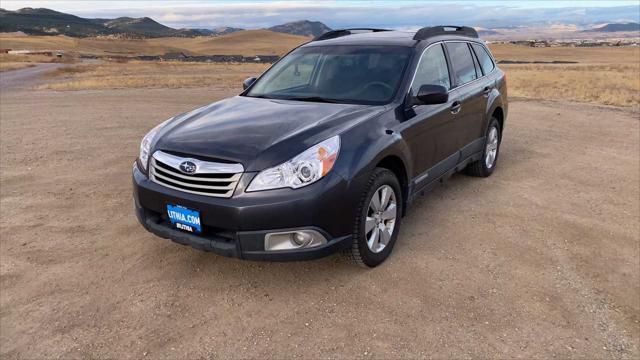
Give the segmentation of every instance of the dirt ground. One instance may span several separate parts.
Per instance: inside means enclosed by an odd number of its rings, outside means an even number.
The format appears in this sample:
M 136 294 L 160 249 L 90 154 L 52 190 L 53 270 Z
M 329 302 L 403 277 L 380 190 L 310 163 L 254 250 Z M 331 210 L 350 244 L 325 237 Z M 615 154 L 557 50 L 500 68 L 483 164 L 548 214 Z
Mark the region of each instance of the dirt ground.
M 201 252 L 152 236 L 136 223 L 132 207 L 130 171 L 142 136 L 160 120 L 232 94 L 213 88 L 199 89 L 141 89 L 63 92 L 4 89 L 0 94 L 0 358 L 15 358 L 379 358 L 420 357 L 439 358 L 640 358 L 640 130 L 638 114 L 627 110 L 565 102 L 512 101 L 497 171 L 487 180 L 457 175 L 441 187 L 415 202 L 406 218 L 393 254 L 385 264 L 372 270 L 359 269 L 337 255 L 313 262 L 283 263 L 248 262 Z

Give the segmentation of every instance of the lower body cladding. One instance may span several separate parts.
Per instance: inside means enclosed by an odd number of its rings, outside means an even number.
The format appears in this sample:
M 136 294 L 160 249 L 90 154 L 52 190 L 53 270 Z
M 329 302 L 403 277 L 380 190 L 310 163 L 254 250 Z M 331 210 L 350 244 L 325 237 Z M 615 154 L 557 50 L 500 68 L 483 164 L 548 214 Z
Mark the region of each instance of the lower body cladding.
M 348 182 L 339 174 L 332 172 L 316 183 L 294 190 L 289 188 L 254 192 L 243 192 L 253 175 L 244 173 L 232 198 L 224 198 L 193 194 L 165 187 L 152 181 L 134 165 L 133 182 L 136 216 L 145 229 L 160 237 L 201 250 L 214 252 L 220 255 L 251 260 L 284 261 L 306 260 L 323 257 L 351 246 L 353 226 L 358 203 L 365 182 Z M 181 208 L 187 212 L 189 219 L 197 217 L 193 226 L 175 219 L 175 212 Z

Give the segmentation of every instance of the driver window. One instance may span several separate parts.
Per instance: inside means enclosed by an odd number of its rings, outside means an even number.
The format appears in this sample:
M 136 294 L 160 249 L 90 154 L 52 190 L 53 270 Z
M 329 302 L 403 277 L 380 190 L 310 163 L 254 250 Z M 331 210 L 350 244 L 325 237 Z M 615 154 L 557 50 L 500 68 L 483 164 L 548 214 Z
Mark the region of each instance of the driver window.
M 438 44 L 429 48 L 423 55 L 417 67 L 414 80 L 411 87 L 411 95 L 415 96 L 422 85 L 439 85 L 443 86 L 447 89 L 450 89 L 450 79 L 445 55 L 441 44 Z

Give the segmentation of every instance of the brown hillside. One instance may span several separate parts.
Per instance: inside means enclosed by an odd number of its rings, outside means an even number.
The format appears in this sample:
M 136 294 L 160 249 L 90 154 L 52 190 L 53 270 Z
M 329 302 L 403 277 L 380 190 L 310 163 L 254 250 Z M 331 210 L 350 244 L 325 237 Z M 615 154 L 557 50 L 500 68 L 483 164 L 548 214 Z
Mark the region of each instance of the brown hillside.
M 75 38 L 64 36 L 25 36 L 21 37 L 5 36 L 0 33 L 0 48 L 7 48 L 17 50 L 40 50 L 44 49 L 61 50 L 68 52 L 99 55 L 146 55 L 158 55 L 173 51 L 180 51 L 180 49 L 174 49 L 162 44 L 157 45 L 148 43 L 146 40 L 121 40 L 90 38 Z
M 0 33 L 0 48 L 6 48 L 19 50 L 30 49 L 38 50 L 49 49 L 60 49 L 70 51 L 77 47 L 77 39 L 61 35 L 59 36 L 15 36 L 14 33 Z
M 306 37 L 286 34 L 263 30 L 247 30 L 217 37 L 175 38 L 174 37 L 139 40 L 134 40 L 87 38 L 73 38 L 65 36 L 24 36 L 20 37 L 0 35 L 0 48 L 21 49 L 52 49 L 99 55 L 121 55 L 125 56 L 144 55 L 159 55 L 169 52 L 176 52 L 180 51 L 190 54 L 197 54 L 206 55 L 211 54 L 264 55 L 281 55 L 310 39 Z
M 187 52 L 195 54 L 233 54 L 249 56 L 258 54 L 265 55 L 282 55 L 299 45 L 310 40 L 310 38 L 306 37 L 288 34 L 278 33 L 266 30 L 248 30 L 231 33 L 227 35 L 216 37 L 180 38 L 169 38 L 149 39 L 148 43 L 156 45 L 168 46 L 183 49 Z

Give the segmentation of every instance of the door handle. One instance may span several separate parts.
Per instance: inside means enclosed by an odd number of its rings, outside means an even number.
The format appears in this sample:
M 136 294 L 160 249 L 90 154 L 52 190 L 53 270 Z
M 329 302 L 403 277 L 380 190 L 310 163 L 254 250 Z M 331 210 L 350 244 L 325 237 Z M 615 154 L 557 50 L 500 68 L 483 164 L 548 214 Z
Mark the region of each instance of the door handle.
M 456 114 L 460 112 L 461 108 L 461 104 L 460 101 L 454 101 L 451 107 L 451 112 L 452 114 Z
M 488 86 L 486 87 L 484 87 L 483 91 L 483 95 L 488 96 L 492 90 L 492 88 Z

